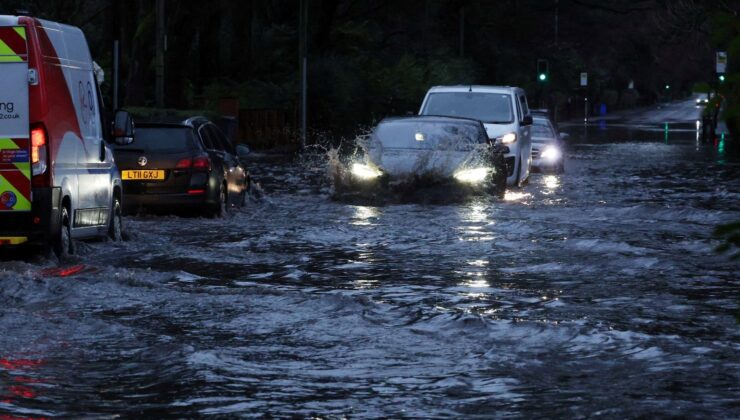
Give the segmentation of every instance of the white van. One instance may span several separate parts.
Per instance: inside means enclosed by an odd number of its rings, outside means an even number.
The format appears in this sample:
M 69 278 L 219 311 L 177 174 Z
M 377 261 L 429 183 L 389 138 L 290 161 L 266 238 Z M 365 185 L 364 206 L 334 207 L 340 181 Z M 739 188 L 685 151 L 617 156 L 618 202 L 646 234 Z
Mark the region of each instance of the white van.
M 120 240 L 122 232 L 121 207 L 121 179 L 106 138 L 110 139 L 110 125 L 105 120 L 94 66 L 85 37 L 79 28 L 29 17 L 0 15 L 0 252 L 8 246 L 29 245 L 54 249 L 61 259 L 74 251 L 72 238 L 85 238 L 109 235 L 115 240 Z M 116 128 L 120 137 L 133 137 L 133 125 L 125 111 L 116 114 Z
M 504 154 L 507 165 L 507 185 L 520 186 L 528 181 L 531 165 L 531 131 L 532 119 L 524 90 L 517 87 L 463 85 L 459 86 L 435 86 L 428 90 L 418 114 L 473 118 L 483 122 L 490 141 L 504 145 Z

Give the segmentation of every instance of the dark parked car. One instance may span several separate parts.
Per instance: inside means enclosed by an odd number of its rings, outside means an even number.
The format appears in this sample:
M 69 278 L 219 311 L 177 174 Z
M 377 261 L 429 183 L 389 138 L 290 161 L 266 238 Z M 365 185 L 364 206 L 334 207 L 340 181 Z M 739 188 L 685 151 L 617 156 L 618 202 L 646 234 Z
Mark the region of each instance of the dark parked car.
M 218 127 L 204 117 L 194 117 L 178 123 L 148 123 L 136 124 L 136 142 L 126 145 L 116 145 L 114 153 L 116 162 L 121 171 L 125 207 L 123 211 L 130 213 L 140 207 L 203 211 L 214 216 L 222 216 L 231 205 L 245 206 L 250 180 L 249 173 L 237 154 L 237 150 Z M 240 145 L 241 159 L 249 150 Z
M 481 121 L 471 119 L 434 116 L 416 116 L 414 117 L 388 118 L 381 121 L 366 140 L 363 153 L 349 163 L 347 168 L 335 173 L 335 187 L 339 193 L 354 190 L 396 189 L 434 184 L 446 184 L 460 189 L 491 193 L 502 197 L 506 188 L 506 170 L 503 147 L 491 142 Z

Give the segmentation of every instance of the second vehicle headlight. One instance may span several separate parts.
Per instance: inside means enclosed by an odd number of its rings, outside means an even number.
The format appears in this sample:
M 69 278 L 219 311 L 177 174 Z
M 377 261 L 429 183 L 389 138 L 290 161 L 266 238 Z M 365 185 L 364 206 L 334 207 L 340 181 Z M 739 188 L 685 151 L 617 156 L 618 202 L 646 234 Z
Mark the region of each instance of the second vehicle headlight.
M 454 178 L 461 182 L 474 184 L 479 183 L 485 180 L 488 175 L 492 170 L 488 168 L 481 167 L 477 168 L 466 169 L 460 170 L 454 173 Z
M 559 160 L 562 154 L 560 150 L 560 149 L 555 146 L 550 145 L 545 147 L 541 153 L 541 157 L 546 160 L 553 161 Z
M 365 179 L 367 180 L 376 178 L 381 176 L 382 172 L 375 168 L 365 164 L 358 163 L 354 163 L 351 168 L 351 171 L 353 175 L 361 179 Z

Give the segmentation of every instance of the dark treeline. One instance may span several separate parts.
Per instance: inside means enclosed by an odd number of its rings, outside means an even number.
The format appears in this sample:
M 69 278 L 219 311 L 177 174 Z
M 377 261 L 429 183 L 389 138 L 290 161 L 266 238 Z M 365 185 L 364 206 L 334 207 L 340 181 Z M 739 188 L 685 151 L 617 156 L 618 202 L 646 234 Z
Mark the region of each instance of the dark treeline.
M 499 84 L 524 86 L 533 105 L 558 109 L 560 119 L 575 116 L 575 109 L 583 111 L 579 72 L 589 72 L 588 94 L 593 103 L 605 104 L 609 110 L 651 102 L 690 92 L 695 82 L 713 80 L 715 48 L 709 38 L 712 14 L 737 10 L 738 2 L 675 0 L 511 0 L 489 1 L 457 0 L 309 0 L 309 125 L 314 129 L 343 133 L 388 115 L 416 111 L 428 86 L 438 84 Z M 238 97 L 242 108 L 284 109 L 295 115 L 299 96 L 298 61 L 298 0 L 208 1 L 166 0 L 165 107 L 187 109 L 214 109 L 219 98 Z M 106 71 L 105 93 L 111 97 L 112 42 L 119 38 L 121 45 L 121 103 L 126 106 L 154 106 L 155 97 L 155 0 L 47 0 L 23 1 L 3 0 L 1 9 L 6 13 L 20 7 L 33 15 L 83 27 L 97 61 Z M 548 59 L 550 76 L 546 83 L 536 82 L 536 59 Z

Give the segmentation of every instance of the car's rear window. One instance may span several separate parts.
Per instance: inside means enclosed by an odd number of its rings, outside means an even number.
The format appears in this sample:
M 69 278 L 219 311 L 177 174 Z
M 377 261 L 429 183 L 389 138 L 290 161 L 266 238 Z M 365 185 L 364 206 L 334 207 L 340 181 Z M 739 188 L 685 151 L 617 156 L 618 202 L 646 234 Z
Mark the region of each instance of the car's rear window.
M 480 126 L 472 123 L 441 122 L 422 122 L 409 120 L 407 121 L 391 121 L 381 122 L 373 132 L 372 141 L 376 145 L 378 141 L 384 148 L 426 149 L 447 150 L 470 150 L 478 143 L 485 143 L 486 139 L 485 133 Z
M 117 145 L 116 149 L 141 149 L 149 151 L 168 151 L 191 150 L 196 148 L 192 129 L 188 127 L 137 127 L 135 133 L 135 138 L 134 142 L 128 145 Z
M 429 94 L 427 101 L 422 112 L 423 115 L 438 115 L 462 117 L 476 119 L 488 123 L 509 123 L 513 122 L 512 96 L 508 94 L 477 92 L 438 92 Z

